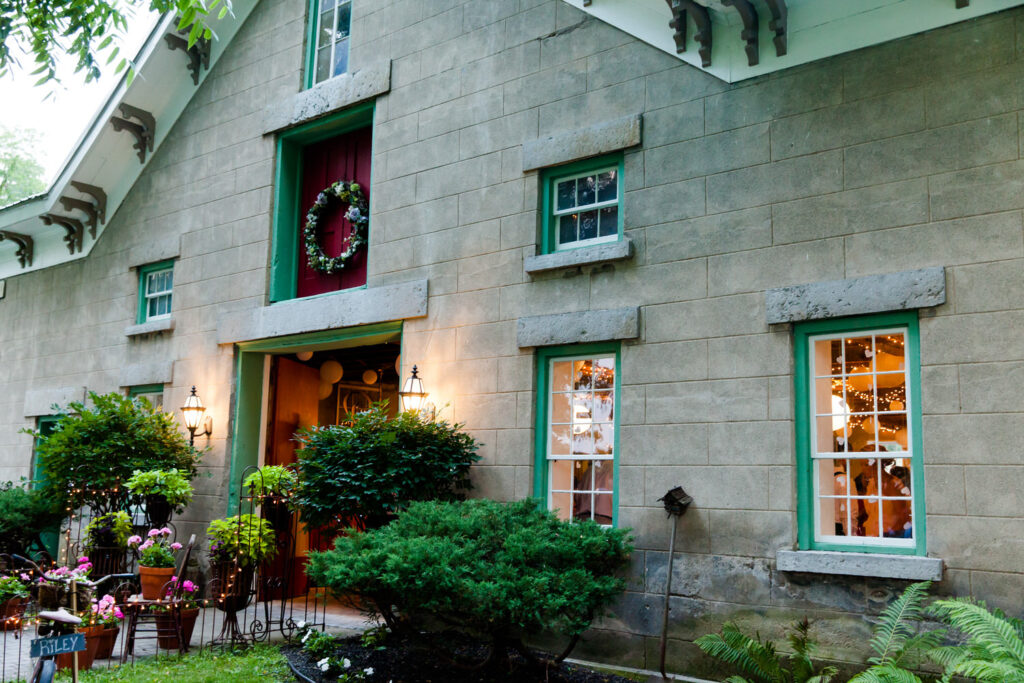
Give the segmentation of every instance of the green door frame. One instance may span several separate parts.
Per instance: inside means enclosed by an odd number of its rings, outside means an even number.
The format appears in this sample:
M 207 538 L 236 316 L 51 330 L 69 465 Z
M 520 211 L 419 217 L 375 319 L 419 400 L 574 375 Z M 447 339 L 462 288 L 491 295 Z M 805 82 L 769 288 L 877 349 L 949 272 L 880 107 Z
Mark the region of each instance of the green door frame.
M 245 342 L 237 344 L 236 363 L 236 387 L 234 403 L 234 431 L 232 436 L 229 492 L 227 512 L 229 516 L 235 513 L 239 501 L 242 472 L 248 467 L 259 465 L 261 420 L 262 416 L 264 359 L 270 355 L 370 345 L 402 340 L 402 321 L 392 322 Z

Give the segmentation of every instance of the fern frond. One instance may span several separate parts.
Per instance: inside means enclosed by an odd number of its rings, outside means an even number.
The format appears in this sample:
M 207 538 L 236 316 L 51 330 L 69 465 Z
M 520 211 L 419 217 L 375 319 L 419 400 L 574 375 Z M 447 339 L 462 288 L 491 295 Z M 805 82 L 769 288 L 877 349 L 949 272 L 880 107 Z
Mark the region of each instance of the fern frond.
M 1018 666 L 1024 667 L 1024 639 L 1018 636 L 1017 629 L 1008 620 L 990 612 L 982 605 L 968 599 L 938 600 L 931 608 L 932 612 L 944 619 L 947 623 L 968 636 L 971 645 L 982 648 L 991 655 L 985 658 L 994 661 L 1003 659 L 1016 662 Z
M 955 673 L 975 679 L 981 683 L 1024 683 L 1024 669 L 1020 665 L 1009 662 L 992 662 L 974 659 L 961 662 Z
M 919 622 L 923 614 L 923 605 L 932 582 L 925 581 L 912 584 L 906 588 L 898 598 L 885 608 L 870 640 L 870 646 L 877 656 L 868 661 L 881 665 L 891 662 L 893 658 L 900 656 L 906 642 L 915 635 L 916 627 L 915 622 Z
M 807 679 L 804 683 L 830 683 L 833 678 L 838 675 L 838 668 L 834 666 L 827 666 L 817 675 L 814 676 Z
M 753 683 L 748 679 L 741 676 L 735 675 L 729 677 L 725 679 L 724 683 Z
M 857 675 L 848 683 L 922 683 L 921 679 L 915 674 L 908 670 L 891 663 L 886 663 L 873 666 Z
M 734 666 L 747 674 L 752 676 L 763 683 L 776 683 L 769 673 L 765 671 L 756 659 L 751 655 L 750 647 L 760 644 L 744 634 L 733 624 L 728 623 L 723 626 L 722 634 L 707 634 L 697 639 L 695 643 L 704 653 L 727 664 Z

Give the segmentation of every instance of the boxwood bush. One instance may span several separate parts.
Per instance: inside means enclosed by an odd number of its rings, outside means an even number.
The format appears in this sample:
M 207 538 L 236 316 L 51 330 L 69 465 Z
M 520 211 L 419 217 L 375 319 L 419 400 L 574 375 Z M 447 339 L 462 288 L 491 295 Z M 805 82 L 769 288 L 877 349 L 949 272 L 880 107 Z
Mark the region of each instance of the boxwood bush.
M 0 483 L 0 553 L 26 555 L 45 547 L 41 535 L 58 527 L 62 519 L 63 510 L 41 491 L 28 489 L 22 484 L 11 482 Z
M 379 528 L 412 501 L 433 500 L 458 500 L 470 488 L 469 473 L 471 465 L 479 459 L 476 440 L 460 430 L 461 425 L 423 419 L 409 411 L 389 420 L 385 403 L 381 403 L 364 412 L 348 416 L 350 421 L 347 425 L 316 426 L 298 433 L 297 469 L 298 483 L 290 501 L 300 511 L 305 525 L 337 530 L 354 524 L 363 528 Z
M 574 641 L 625 587 L 620 574 L 627 564 L 631 543 L 626 530 L 602 528 L 592 522 L 564 522 L 532 500 L 507 503 L 478 499 L 459 502 L 416 502 L 384 528 L 338 537 L 332 550 L 311 554 L 309 577 L 340 595 L 357 595 L 363 604 L 380 612 L 391 629 L 409 634 L 434 629 L 439 625 L 486 637 L 492 644 L 489 662 L 502 661 L 510 646 L 530 656 L 522 646 L 521 637 L 546 631 L 557 631 Z

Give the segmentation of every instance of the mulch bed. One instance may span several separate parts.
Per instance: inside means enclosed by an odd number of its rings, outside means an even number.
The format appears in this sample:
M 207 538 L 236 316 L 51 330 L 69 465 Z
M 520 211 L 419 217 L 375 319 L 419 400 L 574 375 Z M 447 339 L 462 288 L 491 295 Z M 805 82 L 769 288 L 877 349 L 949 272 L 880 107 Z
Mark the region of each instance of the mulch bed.
M 479 670 L 461 669 L 453 666 L 451 661 L 438 654 L 438 648 L 431 649 L 392 637 L 381 649 L 369 649 L 363 646 L 358 637 L 340 640 L 334 656 L 351 660 L 351 671 L 373 667 L 374 673 L 365 680 L 370 682 L 415 683 L 479 683 L 490 681 L 525 683 L 634 683 L 629 679 L 564 663 L 557 667 L 551 666 L 546 675 L 531 668 L 523 657 L 516 652 L 510 663 L 511 671 Z M 311 657 L 298 646 L 285 646 L 282 651 L 293 668 L 308 679 L 317 683 L 337 680 L 324 677 Z M 459 646 L 456 653 L 460 660 L 482 661 L 487 656 L 487 649 L 483 644 L 470 642 Z

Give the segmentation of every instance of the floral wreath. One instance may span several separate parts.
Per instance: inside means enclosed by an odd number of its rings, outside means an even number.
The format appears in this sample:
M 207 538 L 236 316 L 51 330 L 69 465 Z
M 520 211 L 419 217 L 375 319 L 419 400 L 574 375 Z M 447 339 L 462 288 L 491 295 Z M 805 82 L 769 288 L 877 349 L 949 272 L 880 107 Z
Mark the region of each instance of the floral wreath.
M 303 231 L 305 248 L 309 267 L 318 272 L 325 274 L 333 274 L 341 271 L 365 243 L 368 223 L 368 205 L 367 200 L 358 183 L 347 181 L 337 181 L 320 192 L 306 215 L 306 223 Z M 347 248 L 337 257 L 328 257 L 322 250 L 318 241 L 318 227 L 322 214 L 340 203 L 350 205 L 345 217 L 352 226 Z

